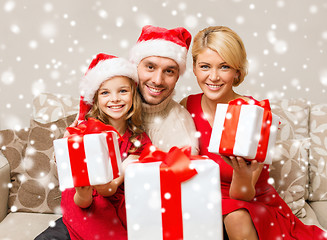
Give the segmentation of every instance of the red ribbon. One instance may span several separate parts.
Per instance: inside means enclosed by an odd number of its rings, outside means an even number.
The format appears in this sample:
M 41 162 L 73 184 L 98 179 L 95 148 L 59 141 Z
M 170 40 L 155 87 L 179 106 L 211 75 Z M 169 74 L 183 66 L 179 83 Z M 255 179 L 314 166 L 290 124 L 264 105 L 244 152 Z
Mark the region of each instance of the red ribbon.
M 143 163 L 154 162 L 162 162 L 160 166 L 160 180 L 161 196 L 162 218 L 163 236 L 163 240 L 172 240 L 183 239 L 182 203 L 181 202 L 181 183 L 188 180 L 197 174 L 196 170 L 190 168 L 190 159 L 202 159 L 205 157 L 195 156 L 191 156 L 191 147 L 180 148 L 174 147 L 170 149 L 168 153 L 156 149 L 152 152 L 151 149 L 156 147 L 148 145 L 142 152 L 140 156 L 139 161 Z
M 83 136 L 87 134 L 106 132 L 106 139 L 113 172 L 113 178 L 117 178 L 119 175 L 119 170 L 117 162 L 117 158 L 114 145 L 113 133 L 106 131 L 111 131 L 116 132 L 121 140 L 122 138 L 118 131 L 114 127 L 105 124 L 98 120 L 90 117 L 87 121 L 82 123 L 75 127 L 66 127 L 67 131 L 71 134 L 68 138 L 68 143 L 69 155 L 74 186 L 76 187 L 81 186 L 90 186 L 87 164 L 85 161 L 86 156 L 85 155 Z
M 94 133 L 100 133 L 106 131 L 113 131 L 117 133 L 120 139 L 121 138 L 122 138 L 118 131 L 112 126 L 110 125 L 105 124 L 102 122 L 94 118 L 89 118 L 88 120 L 83 122 L 77 126 L 75 127 L 67 127 L 66 129 L 71 135 L 74 134 L 82 135 Z
M 234 100 L 230 101 L 227 109 L 227 113 L 230 114 L 231 118 L 225 118 L 224 125 L 224 129 L 222 132 L 221 140 L 219 148 L 219 153 L 228 156 L 234 156 L 233 152 L 238 123 L 241 109 L 241 105 L 252 105 L 242 98 L 239 98 Z M 270 128 L 272 123 L 272 115 L 269 100 L 265 99 L 267 100 L 259 101 L 252 100 L 254 105 L 260 106 L 260 107 L 264 108 L 260 137 L 256 153 L 255 160 L 262 162 L 264 161 L 266 157 L 269 139 L 270 132 Z

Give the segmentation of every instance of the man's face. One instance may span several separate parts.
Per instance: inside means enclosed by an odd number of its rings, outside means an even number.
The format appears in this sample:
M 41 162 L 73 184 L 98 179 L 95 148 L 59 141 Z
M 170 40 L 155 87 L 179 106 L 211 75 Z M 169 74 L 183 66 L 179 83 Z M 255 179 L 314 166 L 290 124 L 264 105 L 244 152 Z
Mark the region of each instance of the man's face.
M 173 60 L 169 58 L 163 57 L 154 56 L 150 56 L 141 60 L 138 66 L 139 85 L 138 87 L 142 97 L 145 102 L 151 105 L 156 105 L 160 103 L 166 99 L 173 91 L 175 87 L 177 81 L 179 77 L 179 67 L 177 63 Z

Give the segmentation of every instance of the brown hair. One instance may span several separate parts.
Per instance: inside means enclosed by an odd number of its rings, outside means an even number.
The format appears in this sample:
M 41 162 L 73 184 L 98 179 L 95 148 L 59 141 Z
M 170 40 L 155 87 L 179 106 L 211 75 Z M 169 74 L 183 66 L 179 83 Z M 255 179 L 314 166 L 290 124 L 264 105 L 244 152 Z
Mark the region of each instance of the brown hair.
M 227 27 L 223 26 L 212 26 L 204 29 L 197 33 L 195 37 L 194 37 L 192 49 L 193 64 L 195 64 L 198 56 L 204 49 L 208 48 L 212 50 L 217 52 L 225 62 L 240 73 L 238 79 L 234 79 L 233 86 L 238 86 L 244 79 L 247 74 L 247 67 L 248 65 L 247 56 L 244 45 L 240 37 L 234 31 Z
M 129 139 L 133 144 L 137 141 L 137 137 L 144 132 L 144 130 L 142 126 L 142 108 L 141 99 L 137 90 L 137 87 L 135 81 L 130 78 L 128 78 L 130 82 L 132 93 L 132 105 L 126 117 L 127 125 L 128 129 L 133 133 Z M 86 121 L 89 117 L 97 119 L 106 124 L 110 125 L 110 122 L 107 114 L 103 112 L 100 108 L 98 104 L 98 94 L 100 87 L 96 92 L 93 98 L 93 104 L 90 110 L 86 115 L 85 117 Z M 136 149 L 140 147 L 141 146 L 139 146 L 129 150 L 129 153 L 133 153 Z

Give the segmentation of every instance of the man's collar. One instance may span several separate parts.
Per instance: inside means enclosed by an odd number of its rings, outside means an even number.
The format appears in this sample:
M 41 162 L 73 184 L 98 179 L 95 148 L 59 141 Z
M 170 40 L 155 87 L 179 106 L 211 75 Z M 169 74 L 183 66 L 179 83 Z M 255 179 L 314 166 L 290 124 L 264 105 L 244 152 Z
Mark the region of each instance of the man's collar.
M 143 111 L 146 113 L 154 113 L 163 111 L 165 109 L 172 99 L 175 93 L 175 91 L 173 91 L 165 100 L 160 103 L 155 105 L 151 105 L 144 102 L 142 102 Z

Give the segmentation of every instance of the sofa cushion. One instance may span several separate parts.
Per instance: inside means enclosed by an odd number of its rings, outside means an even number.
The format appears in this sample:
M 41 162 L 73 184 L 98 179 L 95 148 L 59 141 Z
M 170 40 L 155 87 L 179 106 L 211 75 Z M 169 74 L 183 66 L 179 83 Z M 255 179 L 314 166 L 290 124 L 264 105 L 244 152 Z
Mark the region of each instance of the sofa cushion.
M 13 160 L 8 159 L 12 166 L 11 168 L 12 180 L 15 184 L 10 190 L 9 205 L 11 211 L 28 212 L 53 213 L 60 213 L 60 207 L 61 193 L 58 187 L 58 180 L 56 168 L 53 158 L 53 140 L 62 137 L 66 127 L 72 123 L 76 116 L 75 114 L 50 123 L 44 124 L 40 123 L 32 119 L 28 135 L 26 147 L 19 161 L 13 164 Z
M 309 175 L 310 179 L 309 190 L 309 201 L 327 200 L 327 104 L 314 104 L 311 109 L 310 122 L 310 133 L 311 141 L 309 165 Z
M 17 192 L 20 185 L 18 179 L 19 173 L 13 170 L 17 168 L 20 164 L 23 158 L 23 153 L 27 145 L 28 137 L 29 133 L 29 129 L 24 129 L 17 131 L 9 129 L 0 131 L 0 145 L 2 154 L 6 157 L 11 169 L 10 176 L 11 183 L 8 185 L 9 189 L 9 193 Z
M 318 219 L 315 211 L 311 206 L 311 202 L 309 205 L 306 201 L 304 208 L 307 214 L 306 215 L 304 218 L 299 218 L 304 224 L 309 225 L 315 225 L 324 230 L 325 231 L 327 230 L 323 228 Z
M 279 131 L 277 136 L 277 140 L 282 140 L 304 138 L 308 138 L 309 136 L 308 124 L 309 120 L 309 114 L 310 106 L 305 99 L 299 99 L 293 99 L 271 100 L 270 102 L 271 108 L 273 113 L 277 114 L 280 118 L 281 123 L 279 127 Z
M 61 118 L 69 116 L 78 112 L 79 108 L 79 99 L 73 97 L 69 95 L 65 95 L 48 93 L 41 93 L 33 99 L 33 119 L 41 123 L 47 123 L 59 120 Z
M 306 187 L 308 176 L 308 150 L 310 142 L 308 138 L 306 139 L 291 139 L 284 141 L 278 141 L 276 145 L 274 157 L 273 162 L 270 166 L 270 177 L 273 179 L 272 184 L 276 189 L 279 194 L 289 206 L 295 215 L 299 217 L 305 217 L 306 213 L 304 206 L 306 197 Z
M 315 202 L 310 202 L 310 205 L 312 209 L 313 209 L 316 214 L 318 220 L 322 227 L 326 230 L 327 228 L 327 222 L 326 213 L 327 205 L 327 201 L 313 201 Z
M 1 222 L 0 227 L 0 239 L 4 240 L 25 239 L 33 239 L 46 229 L 47 227 L 55 225 L 55 220 L 57 220 L 61 215 L 53 214 L 27 213 L 16 212 L 18 213 L 9 213 L 5 219 Z

